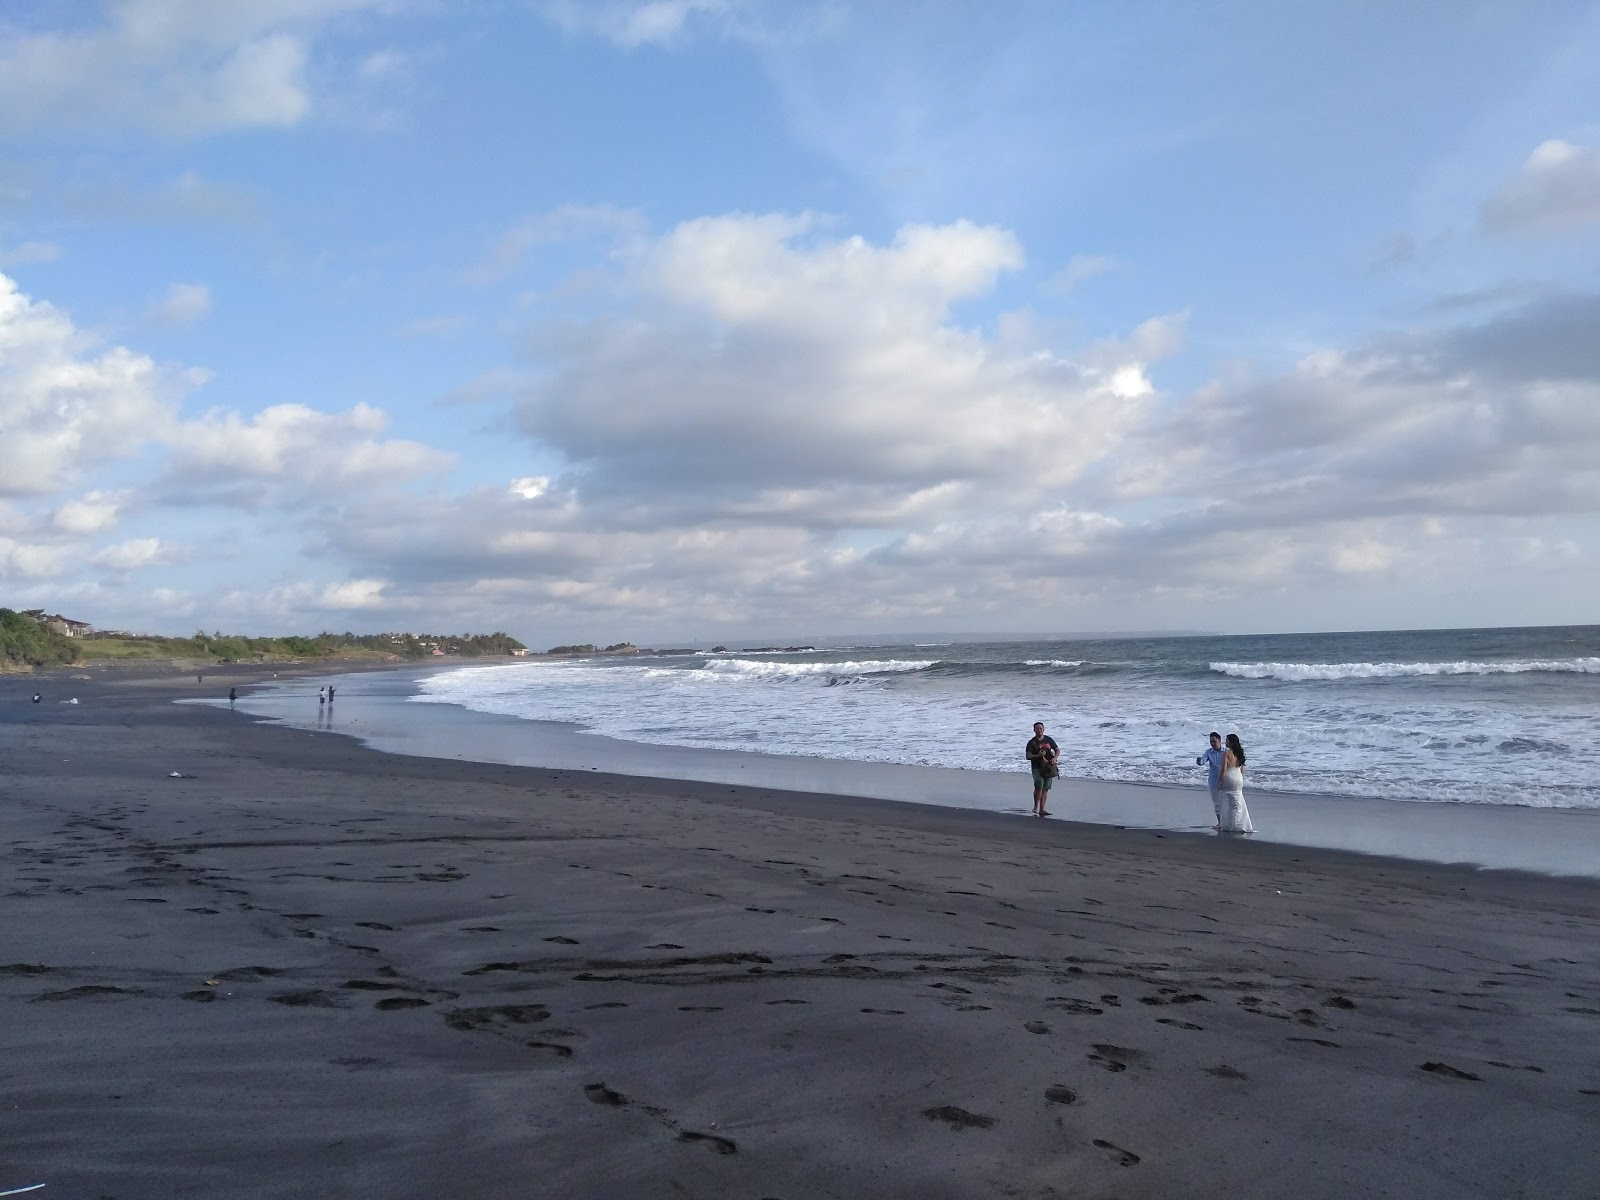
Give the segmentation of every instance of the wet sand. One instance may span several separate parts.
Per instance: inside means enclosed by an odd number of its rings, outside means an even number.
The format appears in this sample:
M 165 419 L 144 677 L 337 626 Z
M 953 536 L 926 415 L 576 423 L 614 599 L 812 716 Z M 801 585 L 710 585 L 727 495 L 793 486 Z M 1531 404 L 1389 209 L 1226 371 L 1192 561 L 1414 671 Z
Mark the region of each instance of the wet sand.
M 1599 1174 L 1600 884 L 929 805 L 383 754 L 346 739 L 171 702 L 183 682 L 129 677 L 73 682 L 80 705 L 28 705 L 34 681 L 0 680 L 0 821 L 4 821 L 6 929 L 0 983 L 8 1031 L 0 1191 L 45 1182 L 44 1196 L 733 1197 L 1591 1197 Z

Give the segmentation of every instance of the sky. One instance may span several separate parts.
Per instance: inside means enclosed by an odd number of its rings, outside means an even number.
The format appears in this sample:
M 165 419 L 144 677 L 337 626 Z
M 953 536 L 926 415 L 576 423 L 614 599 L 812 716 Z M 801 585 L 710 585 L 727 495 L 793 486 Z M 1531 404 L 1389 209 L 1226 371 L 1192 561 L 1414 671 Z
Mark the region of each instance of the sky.
M 99 627 L 154 632 L 507 631 L 531 645 L 911 632 L 1175 629 L 1262 632 L 1594 622 L 1600 570 L 1600 3 L 1359 4 L 810 0 L 8 0 L 0 6 L 0 606 L 56 610 Z

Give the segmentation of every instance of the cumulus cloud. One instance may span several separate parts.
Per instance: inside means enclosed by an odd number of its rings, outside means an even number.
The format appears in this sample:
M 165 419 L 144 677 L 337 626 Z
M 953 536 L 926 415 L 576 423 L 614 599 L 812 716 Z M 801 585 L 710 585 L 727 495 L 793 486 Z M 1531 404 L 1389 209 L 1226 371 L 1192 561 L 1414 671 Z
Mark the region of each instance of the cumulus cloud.
M 179 136 L 198 136 L 234 128 L 293 126 L 306 116 L 314 103 L 306 73 L 310 42 L 336 17 L 382 7 L 382 0 L 253 0 L 249 3 L 215 3 L 210 0 L 103 0 L 104 20 L 68 31 L 0 27 L 0 133 L 36 134 L 47 128 L 103 133 L 132 128 Z
M 61 575 L 72 562 L 74 555 L 70 548 L 58 544 L 31 542 L 0 535 L 0 579 L 11 580 L 46 579 Z
M 1513 178 L 1497 191 L 1484 206 L 1479 217 L 1486 230 L 1502 234 L 1558 234 L 1600 224 L 1600 147 L 1578 145 L 1561 140 L 1549 140 L 1536 147 Z
M 179 548 L 153 537 L 128 540 L 106 547 L 95 553 L 90 560 L 94 565 L 118 572 L 126 572 L 178 561 L 185 553 Z
M 1371 517 L 1436 517 L 1463 513 L 1517 518 L 1600 511 L 1600 357 L 1592 333 L 1600 295 L 1576 295 L 1531 303 L 1484 322 L 1435 331 L 1377 337 L 1360 347 L 1309 354 L 1287 372 L 1261 379 L 1212 383 L 1186 399 L 1144 448 L 1144 460 L 1166 464 L 1157 492 L 1206 500 L 1200 519 L 1213 527 L 1274 526 Z M 1363 556 L 1344 556 L 1347 567 Z
M 160 324 L 171 326 L 191 324 L 209 315 L 212 307 L 211 289 L 205 284 L 191 283 L 175 283 L 170 285 L 164 295 L 150 307 L 149 314 L 150 318 Z
M 165 439 L 173 452 L 164 481 L 170 498 L 254 507 L 270 499 L 282 503 L 315 502 L 351 488 L 378 487 L 448 470 L 454 456 L 417 442 L 379 437 L 388 427 L 388 416 L 373 406 L 361 403 L 342 413 L 326 413 L 298 404 L 273 405 L 248 418 L 234 411 L 213 410 L 197 420 L 174 426 Z
M 51 524 L 54 529 L 69 535 L 86 535 L 105 531 L 115 525 L 125 498 L 119 493 L 92 491 L 60 505 L 53 514 Z
M 104 347 L 76 328 L 65 314 L 22 293 L 10 278 L 0 274 L 0 495 L 42 494 L 66 485 L 77 472 L 111 458 L 131 454 L 160 434 L 172 418 L 184 393 L 205 380 L 204 372 L 164 370 L 147 357 L 121 347 Z
M 824 223 L 810 216 L 738 215 L 690 221 L 636 251 L 628 266 L 635 311 L 541 331 L 535 344 L 550 368 L 516 406 L 520 427 L 567 458 L 586 504 L 618 510 L 653 508 L 668 518 L 771 515 L 820 528 L 863 525 L 976 501 L 1014 509 L 1070 482 L 1108 452 L 1142 415 L 1150 394 L 1143 356 L 1173 343 L 1153 332 L 1070 359 L 1042 345 L 1018 345 L 960 324 L 960 304 L 990 294 L 1000 277 L 1023 266 L 1024 254 L 1012 233 L 967 222 L 902 228 L 888 244 L 826 236 Z

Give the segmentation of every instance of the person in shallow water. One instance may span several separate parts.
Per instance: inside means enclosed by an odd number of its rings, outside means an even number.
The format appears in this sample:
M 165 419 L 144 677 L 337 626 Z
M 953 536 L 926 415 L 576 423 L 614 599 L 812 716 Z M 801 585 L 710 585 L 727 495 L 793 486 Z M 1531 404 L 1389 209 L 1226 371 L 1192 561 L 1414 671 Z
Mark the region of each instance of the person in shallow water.
M 1030 765 L 1033 787 L 1033 815 L 1050 816 L 1045 806 L 1048 793 L 1059 774 L 1059 748 L 1055 740 L 1044 733 L 1043 722 L 1036 722 L 1033 727 L 1034 736 L 1025 745 L 1025 755 Z
M 1226 833 L 1255 833 L 1243 796 L 1243 771 L 1246 759 L 1245 751 L 1237 734 L 1229 733 L 1226 738 L 1220 781 L 1220 796 L 1219 831 Z
M 1221 830 L 1223 819 L 1223 808 L 1220 790 L 1220 781 L 1224 754 L 1221 734 L 1212 731 L 1209 736 L 1209 748 L 1196 758 L 1196 764 L 1208 766 L 1208 787 L 1215 817 L 1214 829 Z

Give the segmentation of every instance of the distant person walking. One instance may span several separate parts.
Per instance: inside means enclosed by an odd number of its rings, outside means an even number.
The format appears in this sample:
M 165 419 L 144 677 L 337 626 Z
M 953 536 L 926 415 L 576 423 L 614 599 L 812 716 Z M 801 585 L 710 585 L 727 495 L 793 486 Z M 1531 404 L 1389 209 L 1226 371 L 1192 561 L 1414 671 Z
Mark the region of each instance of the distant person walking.
M 235 703 L 237 696 L 236 687 L 230 687 L 229 696 L 230 706 Z
M 1033 815 L 1044 817 L 1051 816 L 1045 806 L 1048 793 L 1059 774 L 1059 747 L 1054 739 L 1045 734 L 1043 722 L 1036 722 L 1033 726 L 1034 735 L 1025 745 L 1025 756 L 1030 765 L 1033 787 Z
M 1237 734 L 1227 734 L 1220 781 L 1222 807 L 1219 822 L 1219 831 L 1227 833 L 1255 833 L 1243 795 L 1243 772 L 1246 759 L 1245 751 Z
M 1196 764 L 1207 766 L 1208 787 L 1215 818 L 1214 829 L 1222 829 L 1223 813 L 1220 785 L 1224 756 L 1222 737 L 1217 731 L 1209 734 L 1209 748 L 1196 758 Z
M 327 701 L 327 690 L 326 686 L 319 687 L 319 707 L 325 705 Z
M 330 705 L 334 702 L 335 689 L 334 685 L 329 685 L 327 691 L 327 700 Z

